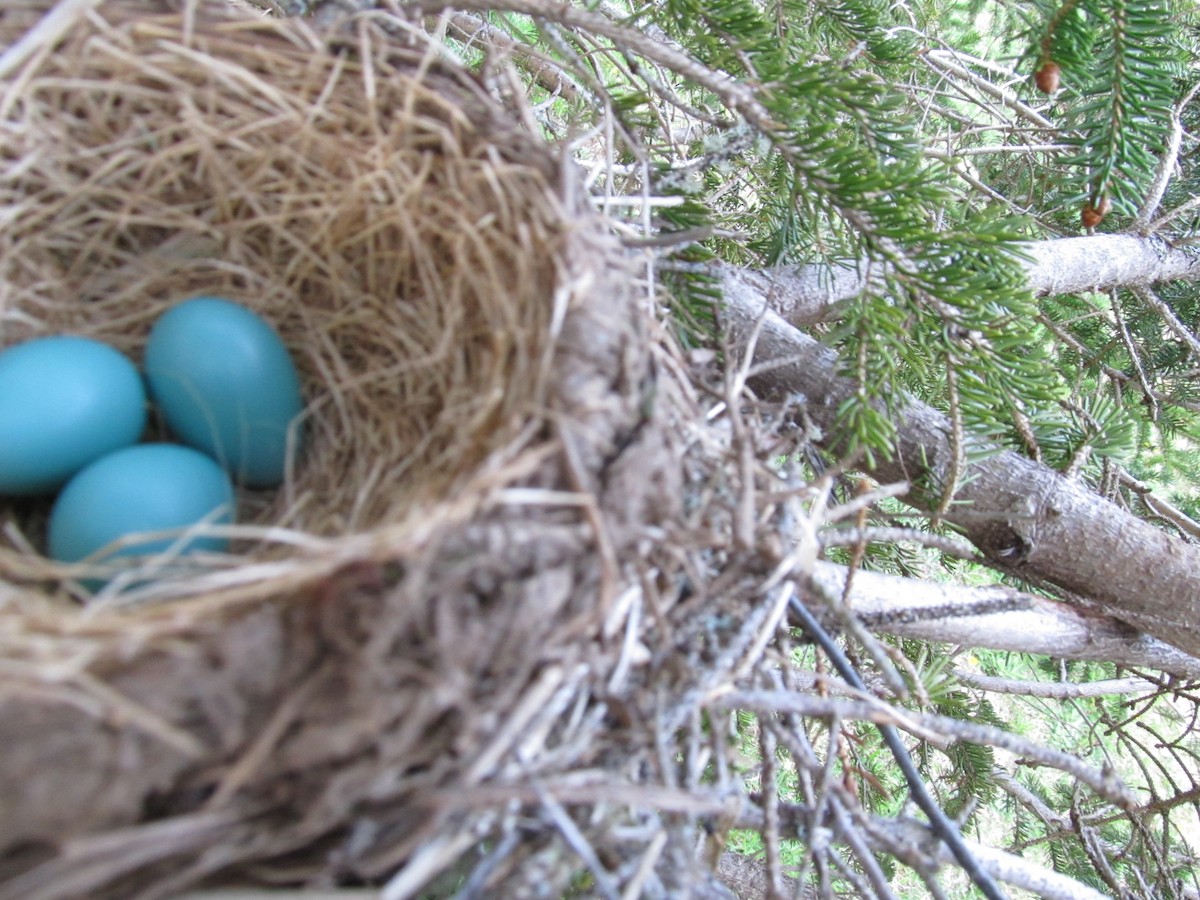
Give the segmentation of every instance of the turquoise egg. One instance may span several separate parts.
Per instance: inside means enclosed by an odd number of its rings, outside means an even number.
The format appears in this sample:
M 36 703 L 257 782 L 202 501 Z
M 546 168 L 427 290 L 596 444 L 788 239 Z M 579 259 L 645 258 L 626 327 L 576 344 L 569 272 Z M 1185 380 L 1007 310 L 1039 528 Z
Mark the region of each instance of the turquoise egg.
M 298 452 L 302 435 L 298 420 L 303 408 L 298 375 L 286 348 L 274 329 L 254 312 L 228 300 L 203 296 L 179 304 L 162 315 L 153 327 L 146 347 L 144 365 L 150 392 L 171 432 L 182 441 L 211 455 L 240 483 L 253 487 L 271 487 L 283 481 L 289 453 Z
M 0 352 L 0 494 L 27 496 L 52 493 L 83 467 L 106 454 L 137 442 L 146 424 L 146 396 L 141 377 L 133 363 L 116 349 L 94 340 L 71 336 L 34 339 Z
M 223 537 L 208 535 L 190 537 L 180 549 L 174 550 L 183 530 L 201 523 L 225 524 L 233 521 L 235 502 L 233 488 L 227 473 L 211 458 L 191 448 L 169 444 L 148 443 L 131 446 L 106 455 L 76 474 L 60 493 L 52 509 L 48 534 L 49 556 L 64 562 L 79 562 L 124 536 L 147 532 L 177 532 L 122 547 L 104 560 L 127 556 L 144 556 L 169 551 L 183 553 L 224 551 L 229 541 Z

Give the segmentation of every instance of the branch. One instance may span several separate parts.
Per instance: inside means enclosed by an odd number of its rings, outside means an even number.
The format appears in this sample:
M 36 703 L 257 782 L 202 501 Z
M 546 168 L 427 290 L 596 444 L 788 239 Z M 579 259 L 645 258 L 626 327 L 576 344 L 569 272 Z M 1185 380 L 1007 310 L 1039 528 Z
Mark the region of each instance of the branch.
M 1151 668 L 1188 678 L 1200 678 L 1200 660 L 1156 639 L 1136 631 L 1116 619 L 1080 610 L 1061 602 L 999 586 L 969 587 L 921 581 L 858 569 L 855 573 L 848 604 L 871 631 L 974 647 L 1042 654 L 1060 659 L 1109 661 L 1130 667 Z M 839 597 L 847 576 L 847 567 L 819 561 L 812 576 L 829 592 Z
M 713 708 L 731 711 L 744 710 L 766 715 L 788 713 L 807 718 L 835 718 L 897 727 L 935 744 L 947 745 L 962 742 L 998 747 L 1039 765 L 1057 769 L 1070 775 L 1104 799 L 1123 810 L 1132 810 L 1138 807 L 1138 796 L 1109 768 L 1096 768 L 1068 753 L 1050 748 L 1000 728 L 943 715 L 897 708 L 877 699 L 847 700 L 781 690 L 729 690 L 711 697 L 708 704 Z
M 1103 900 L 1106 895 L 1069 877 L 1023 857 L 987 845 L 969 841 L 968 845 L 984 869 L 994 878 L 1029 892 L 1045 900 Z M 929 844 L 929 827 L 914 820 L 885 822 L 884 827 L 894 838 L 921 842 L 922 847 Z M 943 847 L 935 845 L 934 849 L 939 862 L 949 862 L 949 854 Z
M 1037 296 L 1146 286 L 1165 281 L 1200 281 L 1200 252 L 1189 246 L 1177 247 L 1161 237 L 1124 234 L 1098 234 L 1092 236 L 1057 239 L 1025 244 L 1022 249 L 1029 258 L 1026 268 L 1031 290 Z
M 959 53 L 946 50 L 930 50 L 921 57 L 934 69 L 944 75 L 950 75 L 975 87 L 982 92 L 999 101 L 1036 127 L 1053 132 L 1057 127 L 1054 123 L 1020 100 L 1014 91 L 996 85 L 984 78 L 973 73 L 961 64 L 960 60 L 978 61 Z
M 1035 581 L 1043 580 L 1073 594 L 1088 598 L 1098 612 L 1112 615 L 1188 653 L 1200 655 L 1200 548 L 1172 537 L 1094 494 L 1087 487 L 1023 456 L 997 449 L 986 458 L 968 465 L 960 480 L 957 501 L 946 513 L 945 520 L 957 526 L 993 566 Z M 780 402 L 804 397 L 807 417 L 822 431 L 824 447 L 838 453 L 838 409 L 857 392 L 855 382 L 839 375 L 836 355 L 767 309 L 768 298 L 758 288 L 759 281 L 728 266 L 721 270 L 725 305 L 721 314 L 734 338 L 743 348 L 756 330 L 753 388 L 759 395 Z M 936 486 L 926 493 L 912 489 L 901 499 L 928 514 L 939 500 L 937 485 L 944 484 L 955 458 L 949 419 L 939 412 L 914 400 L 894 399 L 898 441 L 894 459 L 880 459 L 870 473 L 880 481 Z
M 1092 236 L 1055 239 L 1020 245 L 1020 251 L 1027 259 L 1025 265 L 1029 288 L 1036 296 L 1148 286 L 1162 281 L 1200 281 L 1200 251 L 1191 246 L 1174 246 L 1161 237 L 1118 234 L 1101 234 Z M 747 271 L 743 278 L 769 299 L 770 308 L 793 325 L 807 325 L 838 318 L 841 305 L 865 292 L 884 273 L 878 268 L 870 274 L 862 263 L 836 268 L 830 265 L 783 266 Z
M 1144 678 L 1132 677 L 1080 683 L 1021 680 L 990 676 L 954 669 L 955 678 L 964 685 L 993 693 L 1013 694 L 1022 696 L 1061 700 L 1157 692 L 1160 686 Z
M 474 15 L 456 12 L 450 15 L 449 22 L 455 36 L 471 47 L 478 43 L 487 49 L 495 49 L 512 57 L 528 74 L 532 81 L 553 96 L 560 96 L 568 102 L 579 102 L 584 96 L 583 90 L 567 72 L 550 58 L 528 45 L 515 40 L 499 29 Z

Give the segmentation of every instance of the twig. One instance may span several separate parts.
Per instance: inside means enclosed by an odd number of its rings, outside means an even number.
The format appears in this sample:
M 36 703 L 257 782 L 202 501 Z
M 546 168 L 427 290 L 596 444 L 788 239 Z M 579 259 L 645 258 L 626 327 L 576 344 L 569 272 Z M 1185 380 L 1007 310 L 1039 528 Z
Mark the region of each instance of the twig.
M 764 827 L 761 832 L 765 848 L 768 880 L 768 896 L 775 897 L 782 893 L 782 882 L 783 876 L 779 845 L 780 831 L 778 815 L 779 794 L 778 796 L 776 746 L 773 732 L 767 728 L 761 728 L 759 735 L 761 766 L 762 807 L 764 814 Z
M 1194 538 L 1200 539 L 1200 524 L 1164 499 L 1155 495 L 1151 486 L 1135 478 L 1125 468 L 1117 467 L 1115 473 L 1120 483 L 1139 495 L 1152 513 L 1169 521 L 1182 531 Z
M 880 486 L 871 490 L 859 490 L 854 498 L 829 509 L 823 518 L 828 521 L 838 521 L 855 516 L 861 511 L 869 509 L 883 499 L 901 497 L 909 491 L 910 485 L 906 482 L 900 482 L 893 484 Z
M 539 784 L 533 784 L 542 806 L 564 839 L 585 864 L 593 876 L 595 889 L 607 900 L 621 900 L 616 883 L 597 855 L 595 850 L 559 802 Z
M 583 91 L 555 60 L 526 43 L 516 41 L 509 35 L 474 15 L 463 13 L 451 13 L 449 22 L 451 26 L 469 47 L 478 41 L 486 48 L 495 48 L 512 56 L 537 84 L 553 96 L 561 96 L 564 100 L 574 103 L 582 99 Z
M 1013 694 L 1061 700 L 1159 691 L 1160 686 L 1144 678 L 1134 677 L 1083 683 L 1051 682 L 1011 679 L 983 675 L 956 668 L 953 675 L 963 684 L 993 693 Z
M 965 844 L 956 824 L 948 818 L 931 796 L 895 728 L 890 724 L 876 723 L 880 733 L 903 772 L 913 798 L 928 818 L 934 831 L 946 844 L 971 880 L 989 900 L 1005 900 L 1005 896 L 989 875 L 980 868 L 977 858 Z M 792 611 L 803 624 L 804 628 L 820 645 L 844 679 L 857 689 L 863 689 L 863 683 L 838 646 L 797 598 L 791 602 Z
M 944 75 L 951 75 L 974 86 L 983 93 L 997 100 L 1036 126 L 1051 131 L 1057 130 L 1055 124 L 1021 101 L 1014 92 L 1006 88 L 999 87 L 986 79 L 974 74 L 958 61 L 963 60 L 974 62 L 971 58 L 953 51 L 939 50 L 930 50 L 921 57 L 936 71 Z
M 439 13 L 445 9 L 507 11 L 541 18 L 606 38 L 617 44 L 669 69 L 684 78 L 711 91 L 729 108 L 738 111 L 752 126 L 766 134 L 775 134 L 777 128 L 769 113 L 758 99 L 754 88 L 702 64 L 684 52 L 663 44 L 635 28 L 612 21 L 605 15 L 555 0 L 413 0 L 396 3 L 397 9 L 428 14 Z
M 711 702 L 723 708 L 750 709 L 762 712 L 793 712 L 801 716 L 824 717 L 839 715 L 849 719 L 865 720 L 890 727 L 901 726 L 934 743 L 961 740 L 1003 748 L 1038 764 L 1062 770 L 1088 786 L 1098 795 L 1126 811 L 1137 807 L 1136 795 L 1113 773 L 1098 770 L 1069 754 L 1046 747 L 1002 729 L 934 714 L 895 709 L 877 700 L 851 701 L 774 691 L 731 691 L 713 697 Z
M 1200 195 L 1190 198 L 1182 204 L 1167 212 L 1149 224 L 1146 229 L 1150 233 L 1155 233 L 1171 222 L 1191 212 L 1200 206 Z
M 1200 340 L 1175 314 L 1168 304 L 1164 301 L 1150 288 L 1146 286 L 1132 286 L 1131 290 L 1142 302 L 1153 309 L 1163 321 L 1190 349 L 1193 355 L 1200 359 Z
M 861 542 L 891 544 L 902 542 L 911 542 L 936 550 L 951 557 L 967 560 L 978 560 L 978 553 L 969 543 L 951 536 L 937 534 L 912 528 L 870 526 L 865 528 L 839 528 L 826 530 L 819 534 L 820 548 L 824 550 L 832 547 L 854 546 Z
M 1196 84 L 1174 108 L 1171 121 L 1171 130 L 1153 180 L 1129 230 L 1135 232 L 1145 233 L 1151 229 L 1150 220 L 1157 211 L 1177 165 L 1183 136 L 1182 113 L 1200 89 L 1200 84 Z

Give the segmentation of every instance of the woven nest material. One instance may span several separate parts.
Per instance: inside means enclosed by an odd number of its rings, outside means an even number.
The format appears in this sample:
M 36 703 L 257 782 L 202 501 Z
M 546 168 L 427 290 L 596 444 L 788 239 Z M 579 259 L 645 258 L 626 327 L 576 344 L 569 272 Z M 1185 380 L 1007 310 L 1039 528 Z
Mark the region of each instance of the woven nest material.
M 533 755 L 564 672 L 585 662 L 608 605 L 622 587 L 622 559 L 656 520 L 671 515 L 677 475 L 661 420 L 669 391 L 656 392 L 641 310 L 626 285 L 618 248 L 569 190 L 570 174 L 478 81 L 361 17 L 328 34 L 210 4 L 7 0 L 0 16 L 0 348 L 58 332 L 94 336 L 139 359 L 149 327 L 166 306 L 198 293 L 224 295 L 255 309 L 278 329 L 302 373 L 308 444 L 279 491 L 242 493 L 233 553 L 185 579 L 166 578 L 80 606 L 79 573 L 39 554 L 48 501 L 3 501 L 0 516 L 0 897 L 164 896 L 236 865 L 285 860 L 300 881 L 321 871 L 377 878 L 413 856 L 440 821 L 433 799 L 484 783 L 518 745 Z

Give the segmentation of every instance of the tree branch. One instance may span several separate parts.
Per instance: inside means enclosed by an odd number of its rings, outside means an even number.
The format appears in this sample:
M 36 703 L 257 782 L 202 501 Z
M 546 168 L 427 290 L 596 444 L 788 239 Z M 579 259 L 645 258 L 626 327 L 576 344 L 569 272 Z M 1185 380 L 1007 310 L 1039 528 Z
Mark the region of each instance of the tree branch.
M 972 85 L 981 92 L 997 100 L 1036 127 L 1054 133 L 1057 129 L 1056 124 L 1020 100 L 1015 92 L 1007 88 L 998 86 L 985 78 L 973 73 L 962 64 L 963 61 L 980 62 L 962 54 L 948 50 L 929 50 L 921 58 L 942 75 L 947 75 Z
M 999 450 L 968 466 L 960 481 L 957 500 L 945 514 L 995 567 L 1035 580 L 1042 580 L 1090 600 L 1097 611 L 1116 617 L 1192 655 L 1200 654 L 1200 548 L 1168 535 L 1101 498 L 1079 483 L 1016 453 Z M 762 396 L 778 401 L 805 399 L 808 418 L 822 430 L 824 447 L 839 452 L 838 409 L 856 393 L 855 382 L 839 375 L 836 355 L 771 312 L 759 279 L 728 266 L 721 270 L 725 305 L 720 315 L 741 347 L 757 329 L 754 358 L 756 374 L 749 384 Z M 879 459 L 870 473 L 880 481 L 932 486 L 927 491 L 911 490 L 901 498 L 916 509 L 931 513 L 941 496 L 936 486 L 944 484 L 954 458 L 949 419 L 929 406 L 897 398 L 895 405 L 898 438 L 895 458 Z
M 747 710 L 767 715 L 789 713 L 808 718 L 836 718 L 894 726 L 936 744 L 947 745 L 962 741 L 1001 748 L 1018 755 L 1031 762 L 1060 770 L 1072 776 L 1104 799 L 1121 809 L 1132 810 L 1138 807 L 1138 796 L 1110 769 L 1098 769 L 1067 753 L 1047 747 L 1003 729 L 942 715 L 897 708 L 879 700 L 846 700 L 787 691 L 767 690 L 729 690 L 712 697 L 708 703 L 712 708 L 731 711 Z
M 1055 239 L 1021 244 L 1020 251 L 1027 258 L 1025 265 L 1029 287 L 1036 296 L 1148 286 L 1163 281 L 1200 281 L 1200 250 L 1191 246 L 1174 246 L 1162 237 L 1125 234 L 1100 234 L 1091 236 Z M 842 304 L 862 294 L 884 274 L 881 267 L 869 271 L 866 263 L 849 263 L 841 267 L 824 264 L 801 266 L 781 266 L 745 272 L 744 279 L 769 300 L 769 307 L 792 325 L 809 325 L 838 318 Z
M 1139 677 L 1132 677 L 1079 683 L 1065 682 L 1051 682 L 1002 678 L 954 669 L 955 678 L 964 685 L 993 693 L 1013 694 L 1022 696 L 1061 700 L 1155 692 L 1160 690 L 1160 686 L 1149 680 Z
M 1136 631 L 1115 618 L 1079 610 L 1067 604 L 997 585 L 973 587 L 920 581 L 858 569 L 855 573 L 849 599 L 850 607 L 871 631 L 907 637 L 991 649 L 1043 654 L 1061 659 L 1110 661 L 1125 666 L 1154 669 L 1188 678 L 1200 678 L 1200 660 L 1156 639 Z M 849 570 L 833 563 L 818 562 L 812 577 L 833 594 L 839 596 Z

